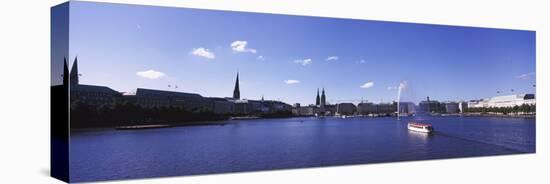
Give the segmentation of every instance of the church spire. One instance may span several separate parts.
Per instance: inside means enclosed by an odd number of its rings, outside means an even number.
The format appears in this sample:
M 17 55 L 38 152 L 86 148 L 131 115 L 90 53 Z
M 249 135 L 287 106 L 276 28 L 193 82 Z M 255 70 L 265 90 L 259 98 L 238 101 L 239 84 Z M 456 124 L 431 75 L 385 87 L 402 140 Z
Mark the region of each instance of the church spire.
M 69 72 L 67 64 L 67 60 L 65 56 L 64 61 L 63 76 L 62 74 L 63 78 L 63 85 L 68 85 L 69 81 Z
M 323 106 L 327 105 L 326 104 L 326 100 L 325 91 L 323 87 L 322 92 L 320 105 Z
M 316 103 L 316 105 L 319 106 L 320 105 L 320 101 L 319 88 L 317 90 Z
M 78 66 L 77 62 L 77 58 L 76 57 L 71 68 L 70 74 L 70 78 L 69 81 L 71 85 L 78 85 L 79 81 Z
M 235 83 L 235 87 L 233 93 L 233 98 L 236 99 L 240 99 L 239 81 L 239 73 L 237 72 L 236 82 Z

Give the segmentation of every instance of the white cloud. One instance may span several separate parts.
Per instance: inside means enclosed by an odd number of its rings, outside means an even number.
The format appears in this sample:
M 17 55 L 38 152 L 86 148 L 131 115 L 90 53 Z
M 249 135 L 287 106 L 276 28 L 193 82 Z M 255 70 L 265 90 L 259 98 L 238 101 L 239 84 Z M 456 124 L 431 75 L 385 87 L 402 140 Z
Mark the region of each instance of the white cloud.
M 303 65 L 304 66 L 308 65 L 312 63 L 312 59 L 308 59 L 310 58 L 306 59 L 300 59 L 294 60 L 294 63 Z
M 534 77 L 536 73 L 535 72 L 531 72 L 529 73 L 522 74 L 516 77 L 523 80 L 525 80 L 530 79 L 533 75 Z
M 358 63 L 362 64 L 366 63 L 366 60 L 362 59 L 358 61 L 360 62 Z
M 337 56 L 330 56 L 328 57 L 327 57 L 326 61 L 334 61 L 339 59 L 339 57 Z
M 193 55 L 199 56 L 202 57 L 209 59 L 213 59 L 215 58 L 215 54 L 208 49 L 200 47 L 201 48 L 194 48 L 191 53 Z
M 297 84 L 301 82 L 297 80 L 293 80 L 291 79 L 289 80 L 285 80 L 284 83 L 289 84 Z
M 399 88 L 396 86 L 389 86 L 388 85 L 387 90 L 395 90 Z
M 374 82 L 370 81 L 366 83 L 364 83 L 364 84 L 359 87 L 365 89 L 366 89 L 370 88 L 374 86 Z
M 141 77 L 147 78 L 150 79 L 155 79 L 160 78 L 165 76 L 165 74 L 161 72 L 157 71 L 151 69 L 151 70 L 144 71 L 138 72 L 135 74 Z
M 231 43 L 230 46 L 231 47 L 233 51 L 238 52 L 246 52 L 255 53 L 257 52 L 256 49 L 248 48 L 246 47 L 248 43 L 246 42 L 248 41 L 240 41 L 238 40 Z
M 265 60 L 265 57 L 261 55 L 256 58 L 259 60 L 263 60 L 261 61 Z

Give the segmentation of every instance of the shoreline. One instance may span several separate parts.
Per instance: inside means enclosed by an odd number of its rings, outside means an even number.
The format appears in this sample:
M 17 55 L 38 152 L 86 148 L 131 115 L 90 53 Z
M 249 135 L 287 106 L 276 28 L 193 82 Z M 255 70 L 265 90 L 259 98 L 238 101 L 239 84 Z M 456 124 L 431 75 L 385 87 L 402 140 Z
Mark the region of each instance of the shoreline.
M 245 122 L 250 120 L 269 119 L 294 118 L 312 118 L 316 116 L 289 116 L 287 117 L 267 117 L 241 118 L 222 120 L 218 120 L 202 121 L 192 122 L 174 123 L 172 124 L 164 122 L 162 123 L 156 123 L 136 125 L 121 126 L 107 127 L 100 127 L 78 128 L 72 128 L 69 130 L 73 133 L 94 131 L 111 130 L 123 131 L 128 130 L 158 129 L 163 128 L 179 127 L 196 126 L 223 126 L 227 124 L 233 124 Z M 449 116 L 456 117 L 487 117 L 510 118 L 536 118 L 536 115 L 514 115 L 492 114 L 487 114 L 469 113 L 467 114 L 444 114 L 430 115 L 428 116 L 441 117 L 445 117 Z M 374 116 L 357 116 L 363 118 L 380 118 L 393 117 L 391 116 L 382 116 L 378 117 Z
M 536 118 L 536 114 L 525 114 L 521 115 L 519 114 L 490 114 L 472 113 L 465 113 L 467 114 L 463 114 L 460 116 L 475 117 L 492 117 L 509 118 Z
M 232 124 L 231 120 L 232 121 L 236 121 L 232 123 L 236 123 L 242 121 L 254 120 L 263 119 L 277 119 L 286 118 L 307 117 L 305 116 L 297 116 L 279 117 L 281 116 L 273 117 L 243 117 L 241 116 L 234 119 L 230 118 L 226 119 L 211 120 L 188 122 L 172 123 L 168 123 L 164 121 L 160 121 L 157 123 L 144 124 L 134 125 L 120 126 L 98 127 L 74 128 L 70 128 L 70 131 L 73 133 L 93 131 L 110 130 L 118 130 L 120 131 L 129 130 L 156 129 L 161 128 L 182 127 L 191 126 L 223 126 L 227 124 Z

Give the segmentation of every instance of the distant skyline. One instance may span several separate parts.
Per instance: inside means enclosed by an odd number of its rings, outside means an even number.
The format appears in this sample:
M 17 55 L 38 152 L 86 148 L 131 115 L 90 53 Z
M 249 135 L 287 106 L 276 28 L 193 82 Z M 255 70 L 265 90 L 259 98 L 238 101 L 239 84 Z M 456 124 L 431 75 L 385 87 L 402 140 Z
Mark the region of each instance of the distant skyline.
M 260 99 L 263 95 L 266 99 L 279 100 L 289 103 L 314 104 L 317 90 L 325 88 L 328 103 L 357 101 L 362 99 L 374 102 L 388 102 L 395 101 L 400 82 L 403 89 L 402 100 L 417 102 L 429 96 L 435 100 L 467 100 L 484 98 L 499 95 L 535 92 L 535 31 L 526 31 L 447 26 L 281 15 L 176 8 L 80 2 L 71 2 L 69 51 L 68 62 L 72 62 L 78 56 L 81 84 L 104 85 L 122 92 L 132 91 L 136 88 L 147 88 L 195 93 L 208 97 L 232 97 L 237 72 L 239 72 L 241 99 Z M 56 55 L 52 58 L 63 60 L 63 56 Z

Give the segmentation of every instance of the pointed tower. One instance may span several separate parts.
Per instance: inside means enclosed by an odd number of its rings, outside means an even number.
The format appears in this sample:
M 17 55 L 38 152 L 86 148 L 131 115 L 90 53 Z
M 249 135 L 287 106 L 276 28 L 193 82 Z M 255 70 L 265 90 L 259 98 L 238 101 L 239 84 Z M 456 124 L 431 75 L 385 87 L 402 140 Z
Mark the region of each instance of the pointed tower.
M 64 60 L 64 64 L 63 73 L 62 78 L 63 76 L 63 85 L 68 85 L 69 81 L 69 72 L 67 64 L 67 60 L 65 56 Z
M 316 103 L 317 106 L 321 105 L 320 104 L 320 100 L 319 89 L 317 89 Z
M 326 99 L 325 92 L 324 88 L 322 89 L 321 102 L 320 103 L 323 108 L 326 104 Z
M 237 75 L 234 89 L 233 94 L 233 98 L 236 99 L 240 99 L 239 81 L 239 74 L 237 71 Z
M 78 85 L 79 81 L 78 66 L 77 62 L 77 58 L 75 58 L 75 59 L 72 66 L 70 73 L 70 78 L 69 80 L 71 85 Z

